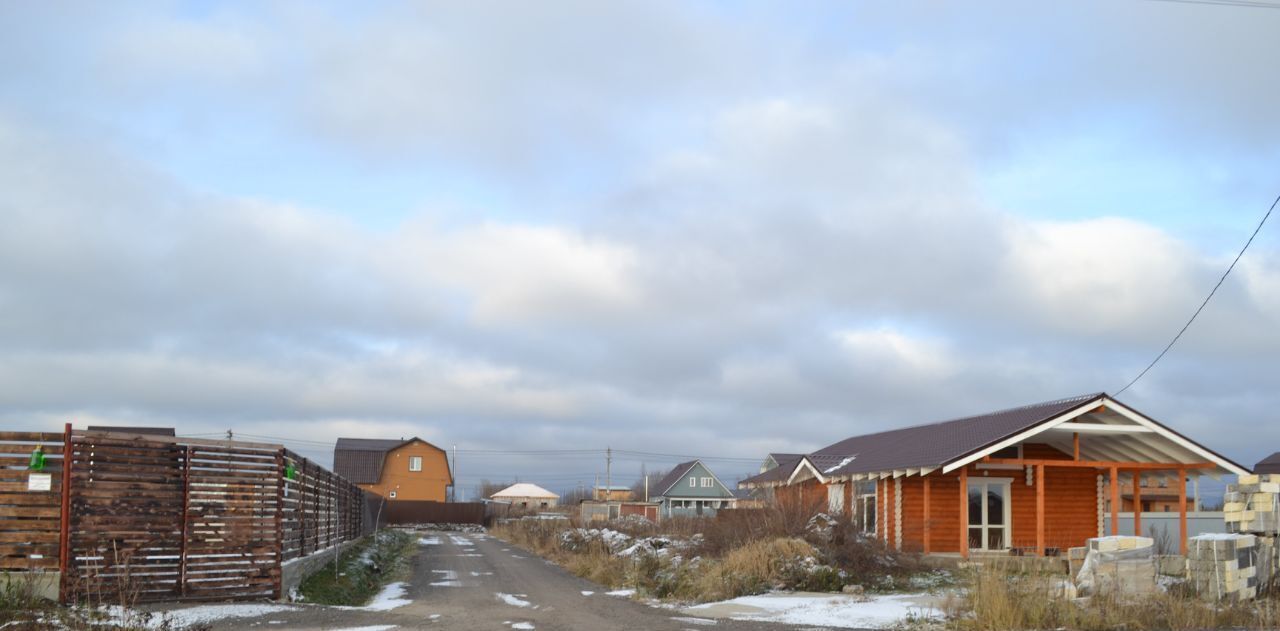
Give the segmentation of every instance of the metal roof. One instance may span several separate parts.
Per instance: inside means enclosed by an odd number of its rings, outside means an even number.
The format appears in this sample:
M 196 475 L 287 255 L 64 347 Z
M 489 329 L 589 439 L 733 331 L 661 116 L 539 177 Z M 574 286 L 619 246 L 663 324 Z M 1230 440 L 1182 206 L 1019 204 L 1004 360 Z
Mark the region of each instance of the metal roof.
M 811 468 L 823 478 L 847 478 L 851 476 L 921 473 L 938 468 L 954 468 L 1002 446 L 1020 442 L 1020 437 L 1043 431 L 1055 419 L 1065 420 L 1092 411 L 1099 406 L 1115 407 L 1121 414 L 1121 422 L 1134 424 L 1136 431 L 1152 433 L 1135 436 L 1163 437 L 1170 453 L 1179 453 L 1183 459 L 1212 460 L 1226 473 L 1243 471 L 1240 466 L 1136 411 L 1129 409 L 1101 392 L 1028 405 L 977 415 L 848 438 L 809 454 L 788 468 L 779 467 L 742 481 L 741 485 L 766 486 L 786 484 L 801 467 Z M 1118 451 L 1136 449 L 1133 444 L 1119 441 L 1146 440 L 1113 436 L 1108 445 Z
M 175 436 L 175 429 L 171 427 L 151 427 L 129 426 L 88 426 L 87 431 L 111 432 L 146 435 L 171 436 Z
M 375 484 L 380 481 L 385 454 L 401 446 L 417 441 L 441 449 L 417 437 L 406 439 L 384 439 L 338 438 L 334 449 L 334 472 L 356 484 Z
M 926 467 L 938 467 L 1014 435 L 1092 401 L 1104 399 L 1105 393 L 1095 393 L 1012 408 L 999 411 L 849 438 L 820 449 L 809 456 L 810 462 L 825 476 L 877 472 Z M 836 468 L 830 468 L 849 458 L 848 462 Z
M 651 495 L 662 496 L 684 477 L 699 461 L 694 460 L 678 464 L 653 487 Z
M 1280 452 L 1276 452 L 1260 461 L 1253 469 L 1254 473 L 1259 474 L 1280 474 Z

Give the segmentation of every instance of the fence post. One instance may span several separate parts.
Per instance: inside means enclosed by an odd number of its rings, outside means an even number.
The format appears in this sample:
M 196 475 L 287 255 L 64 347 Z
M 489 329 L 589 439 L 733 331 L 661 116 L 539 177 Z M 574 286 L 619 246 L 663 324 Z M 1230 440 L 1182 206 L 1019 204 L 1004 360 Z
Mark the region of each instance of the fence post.
M 276 558 L 275 591 L 277 600 L 283 599 L 283 569 L 282 571 L 284 548 L 283 513 L 284 507 L 284 493 L 286 481 L 285 472 L 284 449 L 282 448 L 276 452 L 277 478 L 277 485 L 275 520 L 276 546 Z
M 184 464 L 182 480 L 182 489 L 183 495 L 181 533 L 179 556 L 179 576 L 178 581 L 179 595 L 185 597 L 187 584 L 187 550 L 190 533 L 189 526 L 190 519 L 189 515 L 190 501 L 190 476 L 192 452 L 192 446 L 186 445 L 184 452 Z
M 67 603 L 68 589 L 70 580 L 69 571 L 71 564 L 69 558 L 71 552 L 70 533 L 71 476 L 73 455 L 72 426 L 69 422 L 64 425 L 60 513 L 59 562 L 59 602 Z

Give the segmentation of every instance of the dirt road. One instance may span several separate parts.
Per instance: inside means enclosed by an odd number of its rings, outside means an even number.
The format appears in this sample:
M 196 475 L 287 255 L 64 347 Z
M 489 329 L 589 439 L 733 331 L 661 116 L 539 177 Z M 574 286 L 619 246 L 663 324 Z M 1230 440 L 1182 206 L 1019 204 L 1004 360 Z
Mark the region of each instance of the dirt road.
M 424 542 L 413 562 L 413 574 L 403 598 L 412 601 L 384 612 L 315 606 L 302 606 L 258 616 L 214 621 L 212 629 L 381 629 L 451 629 L 460 631 L 522 629 L 592 631 L 665 631 L 718 629 L 728 631 L 793 630 L 798 627 L 777 624 L 691 618 L 672 610 L 653 608 L 619 596 L 604 593 L 600 587 L 570 574 L 552 564 L 485 535 L 431 532 L 420 535 Z

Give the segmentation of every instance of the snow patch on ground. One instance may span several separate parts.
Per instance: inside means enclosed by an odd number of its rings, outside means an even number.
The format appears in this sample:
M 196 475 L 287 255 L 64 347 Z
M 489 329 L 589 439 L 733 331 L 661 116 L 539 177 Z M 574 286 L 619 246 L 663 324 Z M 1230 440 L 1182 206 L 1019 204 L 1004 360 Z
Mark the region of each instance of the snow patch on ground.
M 582 596 L 590 596 L 594 594 L 596 592 L 592 591 L 581 591 Z
M 155 629 L 164 628 L 166 621 L 174 628 L 181 628 L 208 624 L 220 620 L 257 617 L 284 612 L 297 611 L 297 607 L 285 605 L 260 603 L 240 603 L 236 604 L 204 605 L 156 613 L 147 621 L 146 626 Z M 129 621 L 138 621 L 141 617 L 140 612 L 126 610 L 118 606 L 112 606 L 103 609 L 113 624 L 119 625 Z
M 521 622 L 510 625 L 512 629 L 527 630 L 532 630 L 536 628 L 533 624 L 526 622 Z
M 470 547 L 476 544 L 465 537 L 457 535 L 449 535 L 449 539 L 454 545 Z
M 631 597 L 636 593 L 636 589 L 620 589 L 607 592 L 606 591 L 606 595 L 612 596 L 625 597 Z
M 411 603 L 411 600 L 404 598 L 407 590 L 407 583 L 399 582 L 387 584 L 367 605 L 358 607 L 348 606 L 339 606 L 334 608 L 346 610 L 375 611 L 388 611 Z
M 509 605 L 519 607 L 530 607 L 531 603 L 518 597 L 515 595 L 498 592 L 495 595 L 498 599 Z
M 442 543 L 439 537 L 433 537 L 423 537 L 419 539 L 419 545 L 439 545 Z
M 432 573 L 439 574 L 443 574 L 439 578 L 443 580 L 454 580 L 458 578 L 456 571 L 450 570 L 432 570 Z
M 387 631 L 398 628 L 396 625 L 370 625 L 368 626 L 352 627 L 335 629 L 332 631 Z
M 774 593 L 756 596 L 747 596 L 717 603 L 709 603 L 685 609 L 683 613 L 744 620 L 775 622 L 803 625 L 854 628 L 882 628 L 895 625 L 910 617 L 919 618 L 931 618 L 940 616 L 940 612 L 932 605 L 929 596 L 917 594 L 895 594 L 856 598 L 842 595 Z

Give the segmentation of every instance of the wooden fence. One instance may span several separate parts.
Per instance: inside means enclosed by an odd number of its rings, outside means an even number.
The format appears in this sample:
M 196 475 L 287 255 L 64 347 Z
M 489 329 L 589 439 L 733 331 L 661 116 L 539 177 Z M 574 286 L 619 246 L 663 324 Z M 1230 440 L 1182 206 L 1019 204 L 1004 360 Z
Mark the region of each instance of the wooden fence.
M 0 432 L 0 571 L 43 570 L 58 569 L 60 556 L 60 519 L 62 504 L 64 435 L 56 433 L 24 432 Z M 31 453 L 41 445 L 46 456 L 45 466 L 42 471 L 28 471 Z
M 0 567 L 13 570 L 61 569 L 62 600 L 161 601 L 280 597 L 282 564 L 358 537 L 367 532 L 363 516 L 364 492 L 346 480 L 274 444 L 200 440 L 119 433 L 70 431 L 64 434 L 0 432 Z M 46 462 L 43 471 L 27 470 L 31 451 L 43 440 Z M 70 476 L 63 478 L 63 453 L 69 453 Z
M 406 525 L 440 523 L 471 524 L 484 524 L 486 514 L 485 503 L 449 503 L 430 501 L 396 500 L 375 507 L 375 513 L 380 515 L 380 525 Z M 373 498 L 375 502 L 382 504 L 382 498 Z

